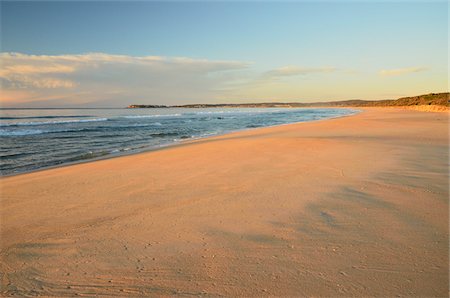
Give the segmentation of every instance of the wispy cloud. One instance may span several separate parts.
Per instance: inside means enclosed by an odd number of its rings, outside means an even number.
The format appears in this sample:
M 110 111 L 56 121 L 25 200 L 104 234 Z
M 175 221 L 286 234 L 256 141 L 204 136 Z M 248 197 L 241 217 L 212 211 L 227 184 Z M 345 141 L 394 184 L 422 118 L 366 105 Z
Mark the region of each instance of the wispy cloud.
M 267 78 L 273 78 L 291 76 L 306 75 L 318 73 L 328 73 L 336 71 L 336 67 L 319 67 L 315 68 L 305 67 L 289 66 L 286 66 L 275 69 L 266 72 L 263 76 Z
M 84 94 L 83 104 L 86 99 L 86 94 L 90 94 L 91 102 L 98 102 L 103 101 L 102 105 L 122 105 L 132 102 L 160 103 L 193 98 L 207 98 L 216 89 L 229 82 L 226 77 L 220 74 L 232 71 L 239 71 L 247 68 L 249 63 L 237 61 L 228 61 L 196 59 L 181 57 L 144 56 L 140 57 L 99 53 L 91 53 L 79 55 L 31 55 L 16 53 L 0 53 L 0 59 L 1 65 L 0 78 L 4 90 L 21 90 L 40 95 L 39 98 L 61 98 L 60 105 L 65 105 L 68 98 L 74 97 L 79 94 Z M 76 103 L 76 98 L 72 99 L 71 103 Z M 123 99 L 126 95 L 129 99 Z
M 350 73 L 347 69 L 328 66 L 311 66 L 305 67 L 289 65 L 264 71 L 255 71 L 251 63 L 240 61 L 227 61 L 189 58 L 185 57 L 141 56 L 114 55 L 103 53 L 91 53 L 76 55 L 32 55 L 16 53 L 0 53 L 0 105 L 7 107 L 75 107 L 83 106 L 100 107 L 121 107 L 131 104 L 174 104 L 212 102 L 236 100 L 293 100 L 301 97 L 333 99 L 360 96 L 365 90 L 357 89 L 359 93 L 346 91 L 355 89 L 354 80 L 341 80 Z M 396 76 L 428 70 L 426 66 L 396 69 L 386 69 L 379 72 L 379 76 Z M 364 86 L 369 86 L 374 77 L 371 73 Z M 446 81 L 432 84 L 445 87 Z M 411 79 L 420 79 L 411 75 Z M 411 89 L 409 84 L 403 87 Z
M 406 67 L 408 68 L 389 69 L 384 69 L 379 72 L 379 75 L 384 76 L 396 76 L 413 73 L 420 72 L 428 70 L 428 68 L 424 67 Z

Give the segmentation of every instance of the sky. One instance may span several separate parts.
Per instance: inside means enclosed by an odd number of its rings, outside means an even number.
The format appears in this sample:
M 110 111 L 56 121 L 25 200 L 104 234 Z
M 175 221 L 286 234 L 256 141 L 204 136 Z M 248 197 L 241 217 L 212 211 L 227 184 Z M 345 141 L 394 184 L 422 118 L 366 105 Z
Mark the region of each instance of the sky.
M 1 1 L 0 103 L 2 107 L 122 107 L 131 104 L 164 104 L 266 102 L 305 102 L 356 99 L 389 99 L 435 92 L 448 92 L 448 1 L 398 1 L 394 2 L 368 1 L 321 1 L 317 2 L 297 1 L 276 2 L 270 1 L 173 1 L 167 2 L 145 1 L 47 1 Z

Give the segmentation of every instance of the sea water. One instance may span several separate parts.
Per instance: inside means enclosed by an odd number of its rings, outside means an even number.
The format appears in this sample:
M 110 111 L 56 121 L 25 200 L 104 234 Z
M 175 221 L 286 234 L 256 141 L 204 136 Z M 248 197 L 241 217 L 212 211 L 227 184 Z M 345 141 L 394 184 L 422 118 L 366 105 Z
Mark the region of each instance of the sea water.
M 183 108 L 172 108 L 168 109 L 0 109 L 0 175 L 8 175 L 26 172 L 53 166 L 133 152 L 166 146 L 189 139 L 206 137 L 240 130 L 299 122 L 320 120 L 354 114 L 354 109 L 302 108 L 206 108 L 201 109 Z

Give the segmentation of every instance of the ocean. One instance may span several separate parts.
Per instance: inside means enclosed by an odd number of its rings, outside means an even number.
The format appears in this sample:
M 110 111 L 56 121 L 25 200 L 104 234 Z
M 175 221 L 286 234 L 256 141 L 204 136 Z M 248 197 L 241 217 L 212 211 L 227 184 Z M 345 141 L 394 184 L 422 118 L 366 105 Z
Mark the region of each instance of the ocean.
M 313 108 L 207 108 L 201 109 L 172 108 L 168 109 L 0 109 L 0 172 L 2 176 L 27 172 L 53 166 L 130 153 L 159 148 L 190 139 L 194 139 L 247 129 L 292 123 L 328 119 L 353 114 L 358 111 L 349 109 Z

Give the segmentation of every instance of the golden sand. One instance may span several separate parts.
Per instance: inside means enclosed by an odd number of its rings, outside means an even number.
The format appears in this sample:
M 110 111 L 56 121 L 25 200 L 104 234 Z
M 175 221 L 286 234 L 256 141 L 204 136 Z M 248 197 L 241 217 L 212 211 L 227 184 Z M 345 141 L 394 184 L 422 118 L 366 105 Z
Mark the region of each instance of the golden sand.
M 408 106 L 402 107 L 402 108 L 420 111 L 429 112 L 448 112 L 450 111 L 450 107 L 446 106 L 438 105 L 418 105 L 416 106 Z
M 220 296 L 448 296 L 448 113 L 422 113 L 410 110 L 373 108 L 351 117 L 252 130 L 205 139 L 157 151 L 53 169 L 1 179 L 1 239 L 0 270 L 2 274 L 2 295 L 91 296 L 150 296 L 195 295 Z

